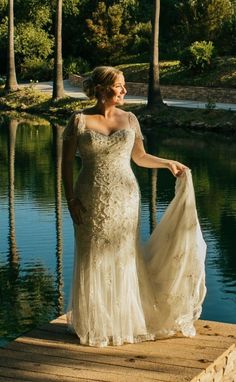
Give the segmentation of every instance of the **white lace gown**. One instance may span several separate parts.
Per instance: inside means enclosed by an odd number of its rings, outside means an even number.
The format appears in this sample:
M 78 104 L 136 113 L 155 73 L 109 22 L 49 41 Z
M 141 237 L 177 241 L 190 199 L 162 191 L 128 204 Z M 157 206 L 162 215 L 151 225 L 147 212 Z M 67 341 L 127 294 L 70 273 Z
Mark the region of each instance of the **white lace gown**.
M 190 171 L 176 181 L 176 194 L 160 223 L 153 232 L 147 244 L 143 248 L 139 240 L 140 194 L 138 185 L 130 164 L 131 154 L 135 139 L 143 137 L 137 119 L 133 113 L 129 113 L 129 126 L 115 132 L 108 136 L 86 128 L 86 115 L 80 112 L 74 113 L 63 134 L 64 139 L 76 139 L 82 162 L 82 168 L 75 186 L 75 193 L 86 208 L 83 218 L 83 224 L 75 225 L 75 247 L 74 266 L 70 304 L 67 315 L 69 328 L 77 334 L 81 344 L 96 346 L 118 345 L 154 339 L 165 336 L 170 336 L 179 331 L 188 336 L 195 335 L 194 322 L 200 315 L 202 303 L 206 292 L 204 265 L 206 246 L 201 233 L 196 211 L 194 193 Z

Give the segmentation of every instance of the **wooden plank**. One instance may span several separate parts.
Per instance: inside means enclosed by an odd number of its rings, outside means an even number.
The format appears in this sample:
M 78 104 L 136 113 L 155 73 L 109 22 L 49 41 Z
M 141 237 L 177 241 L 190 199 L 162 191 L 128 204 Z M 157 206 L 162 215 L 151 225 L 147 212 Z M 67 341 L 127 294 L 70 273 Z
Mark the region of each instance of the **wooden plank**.
M 6 359 L 6 367 L 0 367 L 0 375 L 3 376 L 5 371 L 5 375 L 9 377 L 9 375 L 13 377 L 19 378 L 23 378 L 23 380 L 37 381 L 39 380 L 44 382 L 54 380 L 60 381 L 65 379 L 69 381 L 79 381 L 83 380 L 100 381 L 109 382 L 124 381 L 124 379 L 128 382 L 139 381 L 137 382 L 148 381 L 152 380 L 160 382 L 165 382 L 165 380 L 150 377 L 143 375 L 141 376 L 137 374 L 132 376 L 118 373 L 114 371 L 112 372 L 108 370 L 106 371 L 92 370 L 75 368 L 75 369 L 44 364 L 37 364 L 39 363 L 30 364 L 29 362 L 17 363 L 17 361 L 13 368 Z M 26 379 L 29 375 L 30 379 Z
M 166 356 L 177 357 L 185 358 L 188 360 L 198 360 L 202 363 L 206 360 L 212 361 L 221 354 L 221 350 L 217 349 L 199 349 L 193 348 L 189 349 L 185 346 L 176 345 L 174 342 L 171 347 L 167 344 L 162 344 L 162 346 L 155 346 L 154 347 L 155 343 L 148 343 L 149 346 L 145 345 L 136 347 L 129 346 L 129 349 L 127 349 L 128 345 L 124 345 L 116 349 L 111 347 L 107 348 L 95 348 L 83 346 L 70 344 L 67 343 L 66 347 L 67 351 L 72 351 L 86 353 L 91 353 L 108 354 L 121 357 L 121 355 L 128 357 L 136 355 L 141 357 L 144 356 L 159 356 L 168 357 Z M 17 343 L 28 344 L 36 346 L 53 348 L 58 349 L 65 349 L 65 343 L 24 337 L 25 338 L 21 338 L 17 340 Z M 14 346 L 13 344 L 10 346 Z
M 181 358 L 185 358 L 188 360 L 194 360 L 199 359 L 201 363 L 204 359 L 212 361 L 221 354 L 222 350 L 220 349 L 200 347 L 192 347 L 190 348 L 185 345 L 178 344 L 172 343 L 170 348 L 169 343 L 162 343 L 161 347 L 157 342 L 148 342 L 140 344 L 130 345 L 124 345 L 120 347 L 95 348 L 86 346 L 82 346 L 77 343 L 73 344 L 74 343 L 55 341 L 46 339 L 42 339 L 29 337 L 20 337 L 13 343 L 8 346 L 14 346 L 15 343 L 27 344 L 36 346 L 53 348 L 60 349 L 64 349 L 66 344 L 66 349 L 72 351 L 87 353 L 113 354 L 120 357 L 120 353 L 129 356 L 137 355 L 144 356 L 150 355 L 155 356 L 170 356 L 177 357 L 181 355 Z
M 16 379 L 14 376 L 14 379 L 6 376 L 0 376 L 0 382 L 22 382 L 22 379 Z
M 228 337 L 217 336 L 217 340 L 214 336 L 197 335 L 197 336 L 191 338 L 178 336 L 166 339 L 159 339 L 155 341 L 150 341 L 142 342 L 141 344 L 156 343 L 160 346 L 164 343 L 170 344 L 174 343 L 183 345 L 184 346 L 188 345 L 189 346 L 200 346 L 200 348 L 207 347 L 213 347 L 221 349 L 225 349 L 235 342 L 234 338 Z M 74 334 L 62 330 L 58 331 L 49 331 L 45 330 L 35 329 L 28 333 L 27 332 L 27 337 L 39 338 L 43 339 L 56 340 L 62 342 L 79 343 L 78 337 Z M 135 347 L 141 345 L 139 344 L 126 344 L 121 346 L 130 346 Z
M 4 367 L 0 367 L 0 378 L 2 378 L 2 381 L 5 382 L 7 377 L 9 380 L 10 378 L 10 382 L 86 382 L 90 381 L 103 382 L 107 382 L 106 380 L 89 378 L 81 378 L 78 376 L 74 377 L 70 377 L 58 375 L 54 375 L 45 373 L 40 373 L 33 371 L 23 370 L 18 370 L 11 367 L 11 368 Z M 121 380 L 117 380 L 117 382 L 122 382 Z
M 214 321 L 198 320 L 195 325 L 196 327 L 197 333 L 204 331 L 206 332 L 213 331 L 223 336 L 234 336 L 232 337 L 236 338 L 236 324 L 225 323 Z
M 44 351 L 40 348 L 40 361 L 48 361 L 51 356 L 51 362 L 55 362 L 59 359 L 64 361 L 68 363 L 76 361 L 77 365 L 81 362 L 90 364 L 90 363 L 100 365 L 108 365 L 106 364 L 128 368 L 146 370 L 152 371 L 156 371 L 157 367 L 165 366 L 169 369 L 170 366 L 174 368 L 179 367 L 181 371 L 185 368 L 190 368 L 195 369 L 199 372 L 204 368 L 202 363 L 196 361 L 191 364 L 187 361 L 181 358 L 177 360 L 171 357 L 142 357 L 138 356 L 130 357 L 117 357 L 109 355 L 104 356 L 97 353 L 89 355 L 78 352 L 74 352 L 64 351 L 63 352 L 57 351 L 56 355 L 52 355 L 52 351 Z M 39 359 L 37 348 L 31 349 L 28 352 L 23 349 L 13 350 L 7 350 L 6 348 L 4 352 L 0 351 L 0 355 L 9 356 L 9 358 L 28 359 L 32 360 Z M 212 364 L 209 361 L 208 364 Z
M 224 335 L 221 327 L 217 326 L 218 330 L 213 329 L 207 329 L 203 327 L 200 327 L 198 333 L 195 337 L 189 339 L 180 335 L 178 335 L 169 339 L 161 339 L 157 340 L 159 344 L 167 341 L 167 340 L 172 341 L 177 338 L 181 339 L 181 344 L 184 340 L 194 342 L 201 340 L 219 343 L 219 342 L 223 342 L 229 346 L 236 341 L 236 334 L 234 335 L 231 331 L 227 332 L 232 334 L 226 334 L 226 329 L 224 329 Z M 38 330 L 50 333 L 49 336 L 54 333 L 68 336 L 69 335 L 75 339 L 75 340 L 79 341 L 76 334 L 69 333 L 67 329 L 67 325 L 61 322 L 59 323 L 53 323 L 47 324 L 37 329 Z M 31 333 L 34 335 L 34 332 Z
M 69 382 L 82 381 L 139 382 L 148 381 L 171 382 L 189 382 L 203 371 L 212 367 L 214 361 L 220 357 L 230 346 L 236 342 L 236 325 L 204 321 L 196 322 L 197 336 L 192 338 L 187 338 L 180 335 L 171 338 L 154 341 L 148 341 L 136 344 L 127 344 L 120 346 L 111 346 L 103 348 L 99 348 L 80 345 L 78 337 L 67 331 L 66 316 L 64 315 L 41 327 L 32 331 L 10 343 L 5 349 L 0 349 L 0 381 L 13 382 L 25 381 L 36 382 L 62 381 Z
M 203 369 L 187 367 L 182 367 L 171 364 L 161 364 L 157 362 L 150 363 L 137 359 L 135 365 L 130 361 L 123 364 L 122 367 L 119 363 L 111 363 L 110 357 L 107 358 L 107 362 L 97 362 L 96 357 L 90 361 L 73 358 L 63 358 L 55 356 L 47 356 L 40 354 L 18 352 L 6 349 L 5 352 L 1 352 L 1 365 L 10 367 L 12 365 L 24 370 L 38 370 L 39 372 L 44 364 L 44 370 L 50 373 L 70 376 L 74 376 L 74 372 L 77 370 L 81 376 L 86 377 L 93 374 L 101 373 L 103 380 L 104 378 L 104 374 L 114 375 L 135 378 L 139 377 L 148 378 L 152 380 L 171 381 L 182 381 L 191 380 L 191 378 L 200 373 Z
M 202 352 L 198 354 L 200 359 L 196 358 L 196 354 L 192 353 L 192 357 L 189 357 L 189 352 L 187 351 L 180 356 L 179 348 L 174 355 L 172 351 L 170 356 L 170 349 L 166 348 L 166 353 L 160 352 L 150 355 L 142 352 L 142 354 L 133 352 L 123 352 L 119 354 L 116 352 L 112 352 L 108 353 L 101 350 L 99 351 L 88 352 L 84 349 L 75 350 L 68 348 L 58 348 L 57 346 L 56 351 L 57 356 L 62 357 L 79 359 L 93 362 L 96 355 L 96 362 L 107 362 L 108 358 L 111 364 L 118 364 L 127 366 L 127 363 L 132 362 L 135 367 L 137 366 L 137 362 L 142 360 L 143 364 L 157 362 L 167 364 L 173 364 L 179 366 L 198 368 L 202 369 L 207 364 L 211 364 L 220 352 L 215 353 L 214 357 L 205 358 L 210 354 L 206 353 L 204 359 Z M 6 348 L 18 351 L 29 353 L 39 353 L 43 355 L 52 355 L 53 352 L 51 347 L 46 345 L 42 346 L 34 345 L 16 342 L 10 345 Z

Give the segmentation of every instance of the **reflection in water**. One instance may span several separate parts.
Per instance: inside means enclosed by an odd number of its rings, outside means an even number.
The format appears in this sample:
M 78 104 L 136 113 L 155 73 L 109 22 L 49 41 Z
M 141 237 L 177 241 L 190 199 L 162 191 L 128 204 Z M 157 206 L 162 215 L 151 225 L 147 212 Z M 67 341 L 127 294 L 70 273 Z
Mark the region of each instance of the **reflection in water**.
M 151 169 L 149 170 L 150 186 L 151 193 L 150 198 L 150 232 L 151 234 L 157 224 L 157 218 L 156 214 L 157 208 L 157 176 L 158 170 L 156 169 Z
M 17 156 L 15 160 L 17 133 L 20 124 L 18 120 L 12 119 L 6 121 L 5 129 L 7 133 L 8 141 L 8 167 L 6 172 L 3 176 L 3 185 L 4 183 L 4 175 L 8 173 L 8 193 L 6 192 L 4 196 L 6 205 L 8 204 L 9 218 L 9 222 L 8 249 L 6 258 L 8 261 L 4 262 L 2 258 L 4 254 L 2 247 L 5 238 L 1 236 L 0 281 L 0 299 L 1 303 L 0 316 L 0 345 L 4 345 L 7 340 L 15 337 L 29 329 L 36 326 L 41 323 L 47 321 L 55 316 L 54 309 L 52 302 L 52 296 L 55 295 L 53 278 L 43 266 L 40 262 L 33 261 L 30 267 L 23 267 L 22 260 L 24 253 L 20 258 L 20 252 L 17 248 L 17 230 L 15 220 L 15 167 L 19 169 L 17 165 Z M 5 216 L 4 222 L 7 226 L 7 216 Z M 0 161 L 4 164 L 4 154 Z M 5 227 L 3 226 L 3 233 Z
M 1 172 L 0 195 L 0 225 L 1 229 L 0 240 L 0 337 L 7 339 L 12 338 L 37 325 L 63 313 L 64 305 L 68 300 L 70 282 L 73 264 L 73 229 L 67 208 L 62 196 L 61 181 L 62 127 L 55 124 L 50 127 L 47 121 L 31 122 L 13 119 L 0 127 L 0 158 Z M 236 269 L 235 249 L 236 245 L 236 157 L 235 142 L 208 135 L 197 135 L 169 130 L 159 130 L 146 138 L 147 151 L 155 155 L 175 159 L 187 164 L 192 170 L 199 216 L 204 235 L 208 245 L 207 268 L 207 282 L 208 292 L 203 311 L 203 318 L 235 323 Z M 158 206 L 158 221 L 174 193 L 174 177 L 166 170 L 148 170 L 134 166 L 142 194 L 142 234 L 145 239 L 155 226 Z
M 61 191 L 62 183 L 62 172 L 61 168 L 62 160 L 62 145 L 63 141 L 62 138 L 63 128 L 57 124 L 52 126 L 53 132 L 53 139 L 55 147 L 55 173 L 56 175 L 55 182 L 56 210 L 55 208 L 56 216 L 56 259 L 57 263 L 56 270 L 57 277 L 56 281 L 57 293 L 57 315 L 61 315 L 63 312 L 63 290 L 62 267 L 62 251 L 63 247 L 62 242 L 62 189 Z
M 156 169 L 148 169 L 149 183 L 149 187 L 148 187 L 150 191 L 149 199 L 150 217 L 150 234 L 151 234 L 155 227 L 157 223 L 157 182 L 158 170 Z M 149 137 L 145 137 L 148 139 L 145 141 L 145 145 L 147 148 L 148 153 L 158 156 L 158 148 L 156 144 L 156 140 L 150 139 Z
M 14 200 L 14 178 L 15 156 L 15 151 L 16 137 L 18 122 L 16 119 L 12 119 L 9 121 L 8 136 L 8 150 L 9 172 L 9 177 L 8 181 L 9 187 L 9 264 L 11 268 L 17 271 L 18 269 L 18 254 L 16 245 L 15 228 L 15 223 Z

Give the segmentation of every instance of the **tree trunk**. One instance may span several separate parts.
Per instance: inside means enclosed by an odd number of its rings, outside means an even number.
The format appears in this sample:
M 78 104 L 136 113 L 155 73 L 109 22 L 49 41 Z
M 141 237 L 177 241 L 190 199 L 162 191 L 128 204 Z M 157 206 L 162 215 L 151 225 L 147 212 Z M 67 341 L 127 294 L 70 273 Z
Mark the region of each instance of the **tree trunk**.
M 17 90 L 18 86 L 17 83 L 15 67 L 15 63 L 14 44 L 14 0 L 8 0 L 8 42 L 7 63 L 7 73 L 5 89 L 8 92 Z
M 148 98 L 148 102 L 147 107 L 151 108 L 160 106 L 164 105 L 160 90 L 159 71 L 159 27 L 160 5 L 160 0 L 153 0 L 153 7 L 152 30 L 152 40 L 151 55 L 149 71 L 149 75 Z
M 53 92 L 53 100 L 56 100 L 64 97 L 63 71 L 62 50 L 62 1 L 64 0 L 57 0 L 56 20 L 55 27 L 55 45 L 54 52 L 55 50 L 54 57 L 54 71 Z

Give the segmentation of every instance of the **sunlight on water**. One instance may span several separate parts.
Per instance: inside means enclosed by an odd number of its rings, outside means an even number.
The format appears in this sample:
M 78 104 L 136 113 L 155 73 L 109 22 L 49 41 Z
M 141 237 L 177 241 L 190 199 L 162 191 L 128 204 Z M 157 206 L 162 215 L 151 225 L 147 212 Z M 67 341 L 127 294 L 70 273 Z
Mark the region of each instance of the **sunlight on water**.
M 61 141 L 62 126 L 50 126 L 48 122 L 36 121 L 29 124 L 5 119 L 0 128 L 0 171 L 1 175 L 0 192 L 0 296 L 1 300 L 0 321 L 0 345 L 30 329 L 63 313 L 68 302 L 73 263 L 73 228 L 62 192 L 60 167 L 61 159 Z M 235 256 L 236 240 L 236 157 L 235 142 L 219 137 L 161 130 L 146 139 L 148 151 L 156 155 L 175 159 L 187 164 L 192 170 L 198 213 L 205 240 L 208 246 L 206 265 L 208 293 L 204 303 L 202 318 L 207 319 L 236 323 L 236 260 Z M 174 195 L 174 177 L 166 170 L 153 171 L 133 166 L 140 186 L 142 198 L 141 211 L 141 237 L 143 241 L 147 240 L 157 219 L 158 223 Z M 75 169 L 77 173 L 80 165 L 78 158 Z

